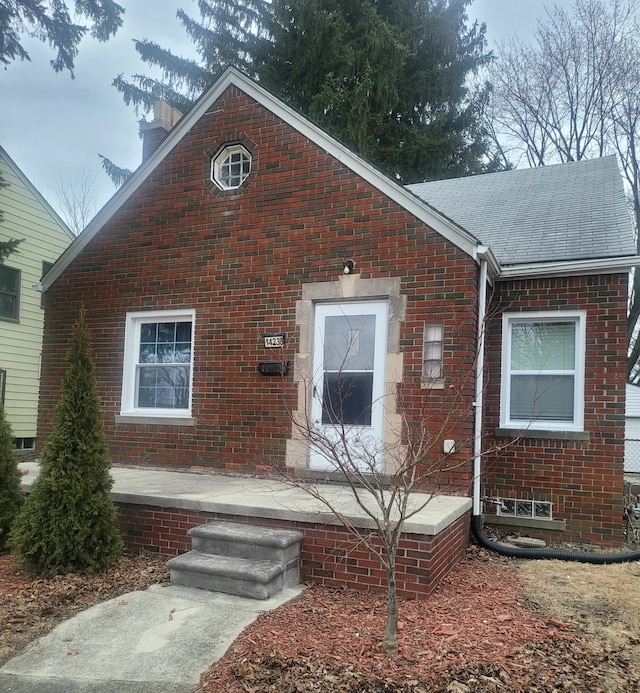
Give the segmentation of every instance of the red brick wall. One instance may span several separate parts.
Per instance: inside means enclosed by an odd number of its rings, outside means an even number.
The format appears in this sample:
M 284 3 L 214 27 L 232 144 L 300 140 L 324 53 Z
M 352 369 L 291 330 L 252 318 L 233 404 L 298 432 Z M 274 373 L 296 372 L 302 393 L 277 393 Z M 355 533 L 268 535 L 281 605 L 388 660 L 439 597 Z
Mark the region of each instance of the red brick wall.
M 486 400 L 486 425 L 489 432 L 498 428 L 500 418 L 501 312 L 583 309 L 587 311 L 585 370 L 585 431 L 589 433 L 589 441 L 579 441 L 546 439 L 530 431 L 514 445 L 487 461 L 484 482 L 485 495 L 548 501 L 552 502 L 554 518 L 567 521 L 565 534 L 532 530 L 528 534 L 548 539 L 568 539 L 582 543 L 615 544 L 622 540 L 624 428 L 624 411 L 627 343 L 626 322 L 627 274 L 612 274 L 583 277 L 504 282 L 497 284 L 492 307 L 496 317 L 489 322 L 487 338 L 487 351 L 490 375 Z M 488 446 L 509 442 L 508 437 L 485 441 Z
M 125 543 L 129 548 L 149 550 L 172 556 L 192 549 L 187 530 L 211 520 L 218 520 L 257 524 L 262 526 L 295 529 L 303 533 L 300 561 L 301 580 L 331 587 L 345 587 L 382 593 L 386 588 L 386 574 L 376 556 L 364 547 L 343 527 L 323 524 L 295 522 L 166 508 L 155 506 L 118 503 L 119 521 Z M 468 512 L 436 537 L 404 533 L 401 539 L 396 565 L 398 596 L 405 598 L 426 599 L 463 555 L 468 544 L 469 518 Z
M 39 428 L 41 439 L 47 435 L 65 366 L 63 353 L 81 301 L 86 305 L 104 414 L 104 425 L 113 463 L 250 472 L 261 466 L 283 465 L 286 439 L 292 436 L 287 412 L 298 404 L 292 374 L 283 381 L 258 375 L 257 363 L 267 357 L 259 336 L 266 332 L 284 332 L 287 342 L 284 357 L 292 363 L 299 344 L 294 311 L 304 283 L 338 281 L 344 259 L 354 258 L 361 278 L 400 277 L 408 312 L 401 329 L 400 342 L 404 357 L 403 400 L 440 435 L 466 441 L 454 460 L 469 458 L 472 430 L 469 403 L 473 390 L 472 378 L 461 376 L 473 368 L 477 273 L 474 261 L 277 118 L 233 88 L 191 130 L 48 291 Z M 125 314 L 129 311 L 194 308 L 196 312 L 193 416 L 198 424 L 192 427 L 116 423 L 120 408 Z M 243 191 L 222 192 L 209 182 L 210 158 L 224 143 L 242 141 L 253 155 L 253 172 Z M 419 389 L 424 322 L 445 323 L 445 369 L 452 389 L 434 393 Z M 469 485 L 470 474 L 467 465 L 442 480 L 444 486 Z M 456 411 L 443 432 L 437 428 L 445 406 Z

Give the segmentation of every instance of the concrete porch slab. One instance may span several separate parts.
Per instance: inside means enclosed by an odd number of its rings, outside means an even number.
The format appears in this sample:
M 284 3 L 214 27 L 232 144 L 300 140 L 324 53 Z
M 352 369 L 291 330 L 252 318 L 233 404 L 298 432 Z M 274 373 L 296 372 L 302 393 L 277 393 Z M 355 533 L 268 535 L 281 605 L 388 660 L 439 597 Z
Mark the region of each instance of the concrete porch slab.
M 249 517 L 341 525 L 335 516 L 318 500 L 314 498 L 302 488 L 292 486 L 279 480 L 257 477 L 245 477 L 202 473 L 169 471 L 147 468 L 112 467 L 111 472 L 113 480 L 112 494 L 115 502 L 165 507 Z M 466 497 L 415 493 L 411 500 L 411 508 L 424 506 L 404 525 L 404 532 L 433 536 L 442 532 L 470 509 L 472 501 Z M 324 497 L 330 500 L 333 506 L 357 527 L 373 528 L 374 522 L 357 503 L 350 488 L 339 485 L 304 481 L 316 484 Z M 28 491 L 40 471 L 37 462 L 26 462 L 19 465 L 23 472 L 23 490 Z

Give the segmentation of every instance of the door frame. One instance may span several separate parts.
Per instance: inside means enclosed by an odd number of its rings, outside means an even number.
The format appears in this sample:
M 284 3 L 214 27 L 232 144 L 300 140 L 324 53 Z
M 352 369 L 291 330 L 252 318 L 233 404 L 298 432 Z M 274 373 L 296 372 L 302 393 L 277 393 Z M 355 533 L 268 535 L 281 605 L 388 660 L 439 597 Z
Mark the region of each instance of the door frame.
M 311 421 L 311 407 L 313 372 L 313 347 L 315 308 L 319 303 L 331 303 L 355 301 L 387 301 L 388 305 L 385 384 L 386 392 L 384 412 L 385 416 L 384 429 L 385 450 L 402 444 L 401 439 L 402 419 L 397 410 L 397 385 L 402 381 L 403 365 L 403 354 L 400 348 L 400 338 L 401 326 L 406 317 L 407 299 L 401 292 L 401 277 L 362 278 L 357 274 L 344 275 L 341 271 L 335 280 L 302 284 L 302 295 L 295 305 L 298 348 L 294 356 L 293 381 L 297 387 L 297 403 L 290 412 L 291 422 L 291 435 L 286 441 L 285 464 L 288 469 L 297 470 L 304 475 L 306 469 L 311 476 L 331 477 L 331 473 L 309 470 L 310 454 L 308 433 L 305 425 Z M 394 455 L 389 456 L 385 453 L 382 460 L 382 472 L 391 473 L 394 467 Z
M 352 441 L 356 451 L 358 442 L 365 445 L 369 453 L 375 452 L 376 459 L 376 472 L 381 470 L 385 420 L 384 410 L 388 310 L 388 301 L 367 300 L 329 303 L 319 303 L 315 305 L 313 351 L 313 379 L 311 409 L 312 424 L 322 430 L 322 436 L 337 441 L 343 437 L 347 442 Z M 322 423 L 324 395 L 325 355 L 324 351 L 326 319 L 333 317 L 358 318 L 362 316 L 371 316 L 375 317 L 374 336 L 374 354 L 371 372 L 373 373 L 371 397 L 371 425 L 348 424 L 343 428 L 340 424 Z M 309 453 L 309 468 L 324 471 L 337 471 L 335 462 L 331 462 L 320 452 L 311 446 Z M 366 471 L 367 466 L 363 463 L 356 465 L 360 471 Z M 354 456 L 357 460 L 357 451 Z

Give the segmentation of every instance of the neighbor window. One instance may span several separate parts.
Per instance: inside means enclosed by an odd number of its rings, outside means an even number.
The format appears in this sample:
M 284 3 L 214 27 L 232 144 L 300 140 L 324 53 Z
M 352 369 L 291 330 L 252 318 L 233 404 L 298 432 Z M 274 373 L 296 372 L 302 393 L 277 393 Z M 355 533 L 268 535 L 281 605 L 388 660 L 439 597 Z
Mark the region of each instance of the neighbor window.
M 585 315 L 581 312 L 572 313 L 557 312 L 504 315 L 503 323 L 501 426 L 522 429 L 565 431 L 581 431 L 583 427 L 584 387 Z
M 53 263 L 46 261 L 42 261 L 42 270 L 41 281 L 50 270 L 53 267 Z M 41 292 L 40 299 L 40 306 L 43 310 L 45 306 L 45 294 L 42 288 L 41 283 L 38 290 Z
M 17 451 L 31 450 L 35 450 L 35 438 L 14 438 L 12 448 Z
M 194 311 L 159 311 L 161 312 L 128 313 L 125 334 L 125 349 L 121 414 L 173 417 L 190 416 L 192 379 L 194 318 Z
M 432 383 L 441 380 L 443 376 L 443 325 L 439 324 L 425 324 L 424 328 L 423 349 L 423 358 L 422 379 L 423 383 Z
M 4 319 L 18 322 L 19 316 L 20 271 L 0 264 L 0 319 Z
M 240 145 L 226 147 L 220 151 L 220 153 L 212 159 L 212 166 L 211 175 L 212 179 L 218 186 L 224 190 L 236 189 L 240 187 L 249 175 L 251 171 L 251 156 L 247 150 Z

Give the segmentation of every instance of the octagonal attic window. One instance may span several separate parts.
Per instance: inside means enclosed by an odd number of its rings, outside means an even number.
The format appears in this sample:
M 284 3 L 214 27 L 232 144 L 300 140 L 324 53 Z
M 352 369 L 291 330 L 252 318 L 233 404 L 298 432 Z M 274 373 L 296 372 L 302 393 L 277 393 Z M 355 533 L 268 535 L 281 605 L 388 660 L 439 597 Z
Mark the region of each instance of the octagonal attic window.
M 229 190 L 239 188 L 250 174 L 251 170 L 251 156 L 247 150 L 241 145 L 236 145 L 223 148 L 212 160 L 211 169 L 211 178 L 218 186 L 224 190 Z

